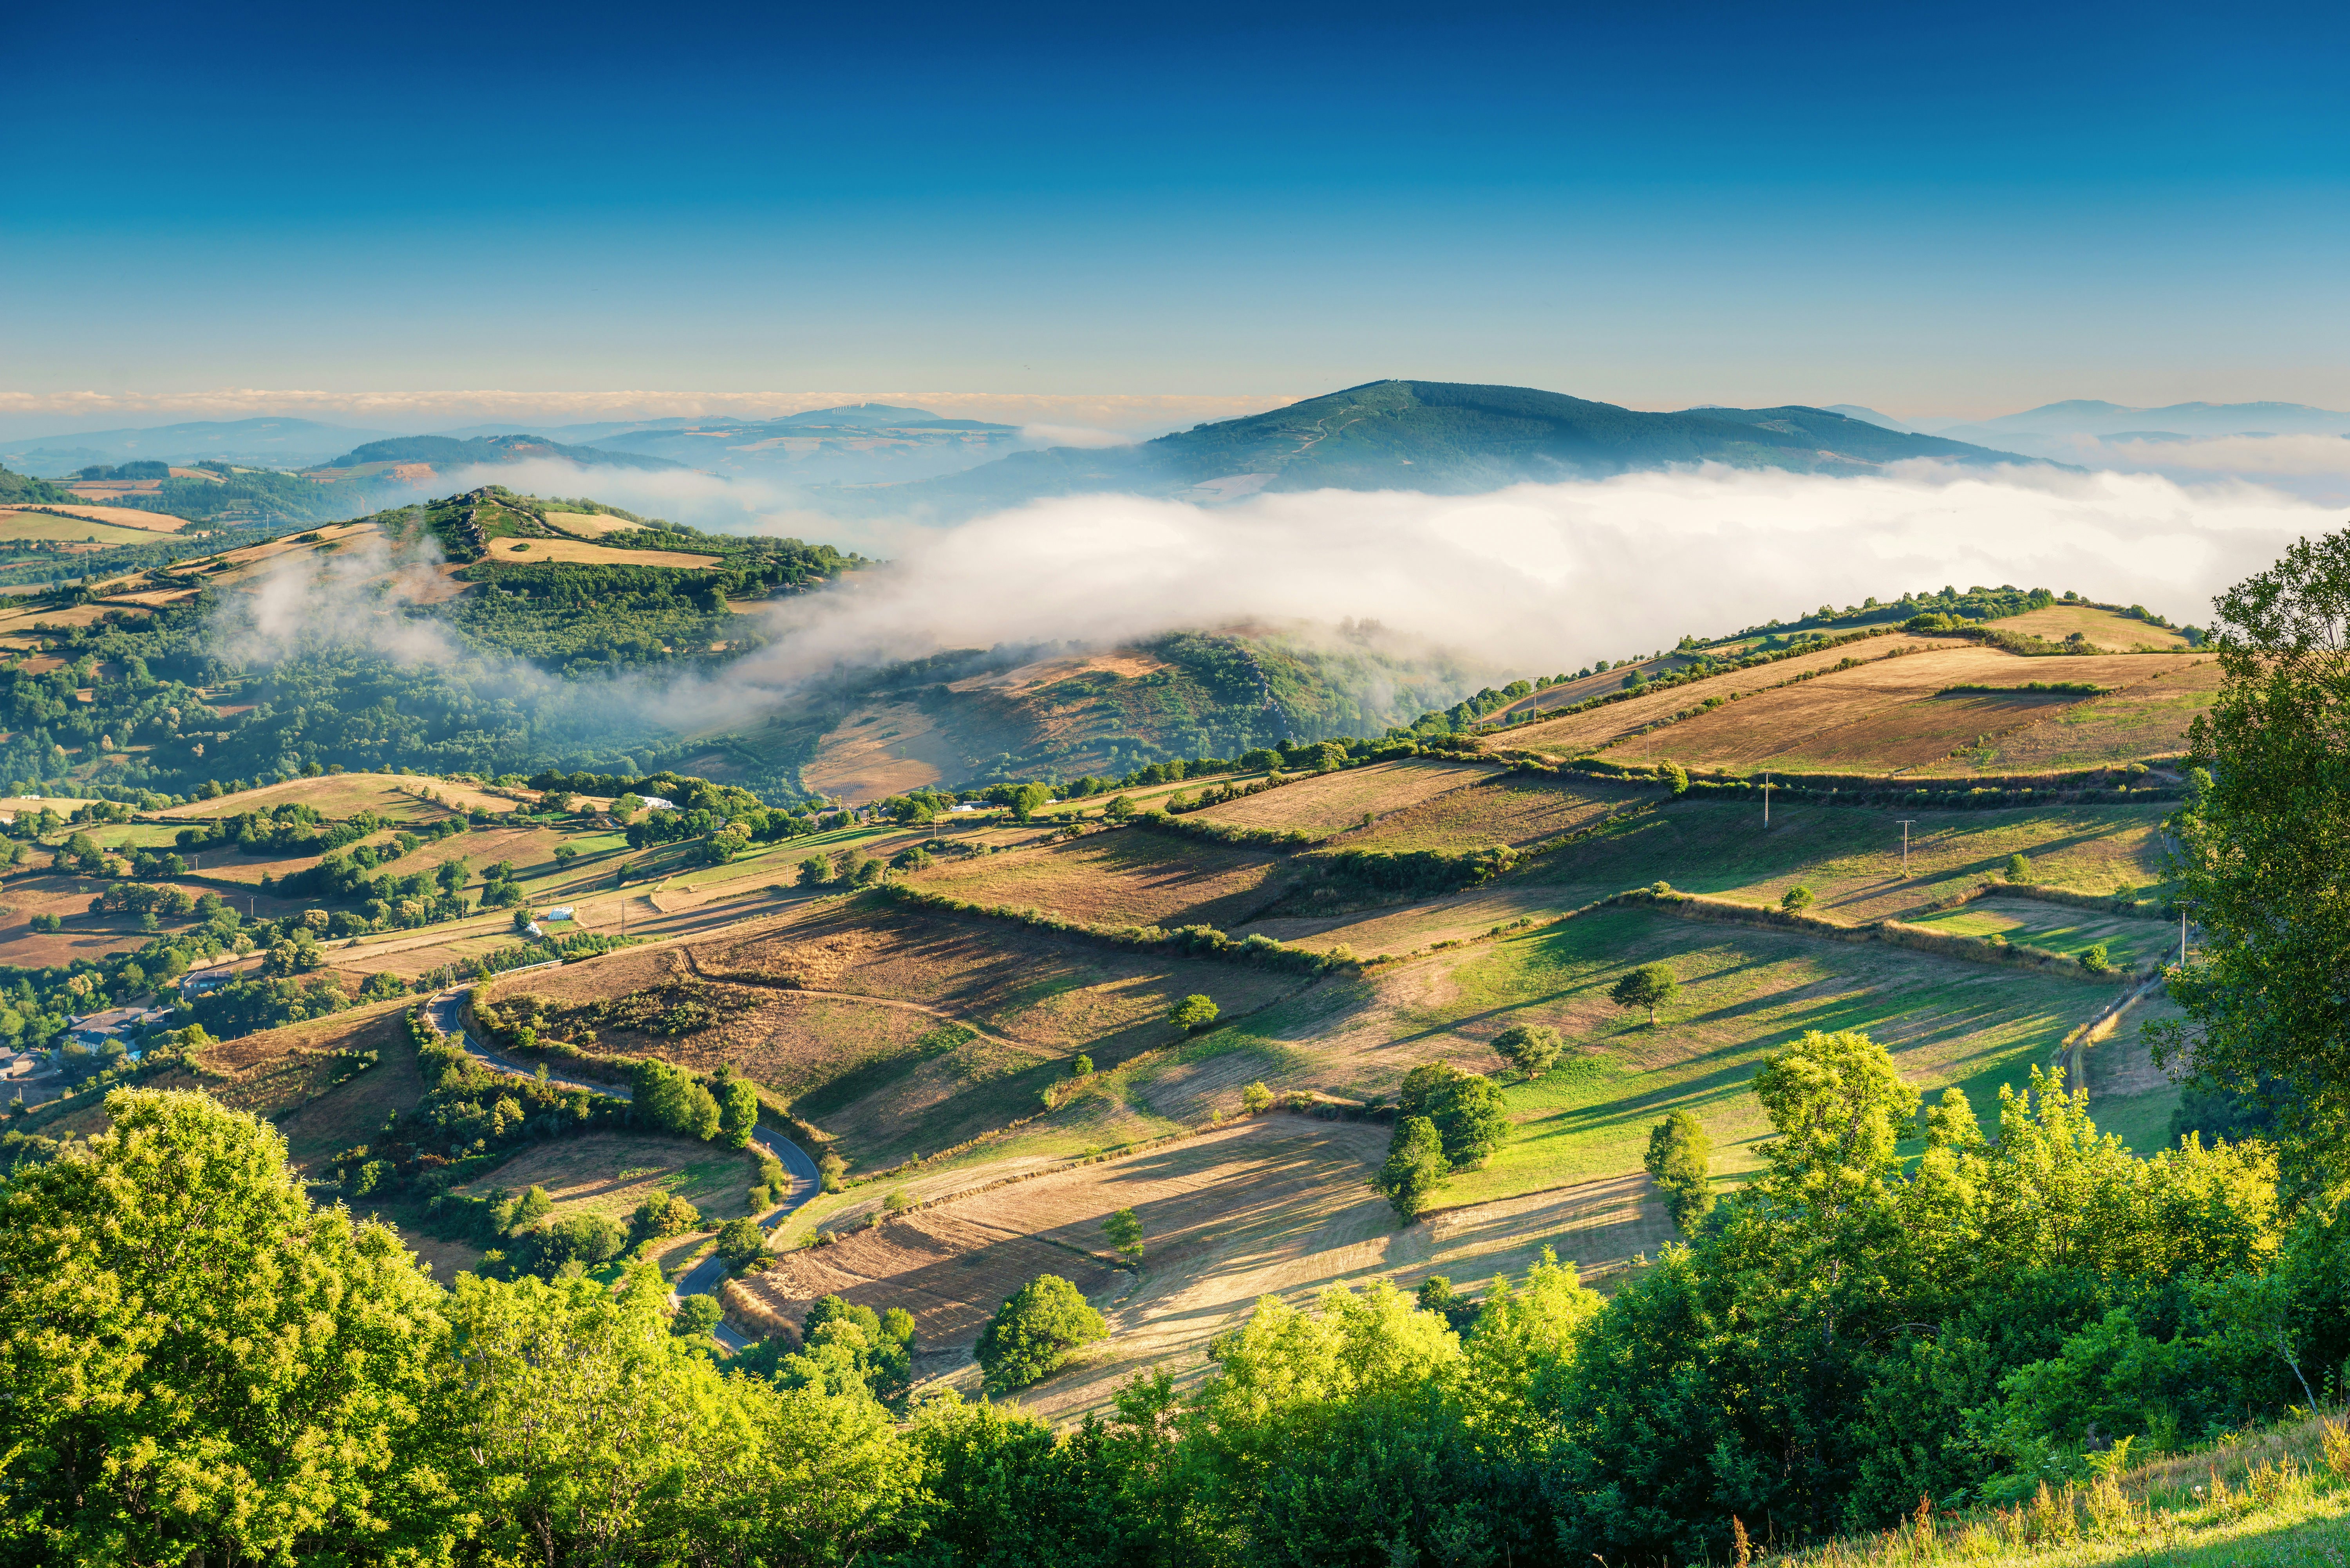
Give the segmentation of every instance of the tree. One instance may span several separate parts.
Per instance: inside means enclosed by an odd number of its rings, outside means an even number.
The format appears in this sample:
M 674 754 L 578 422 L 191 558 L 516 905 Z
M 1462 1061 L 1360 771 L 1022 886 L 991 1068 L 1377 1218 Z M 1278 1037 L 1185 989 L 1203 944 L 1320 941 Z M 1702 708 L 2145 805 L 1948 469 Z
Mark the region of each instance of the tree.
M 650 1057 L 639 1060 L 632 1072 L 632 1102 L 642 1119 L 655 1129 L 709 1141 L 719 1134 L 723 1119 L 721 1108 L 710 1090 L 691 1075 L 664 1062 Z
M 1184 998 L 1170 1010 L 1168 1022 L 1190 1033 L 1197 1033 L 1211 1025 L 1219 1016 L 1220 1010 L 1216 1003 L 1204 994 L 1194 993 Z
M 1005 1301 L 981 1334 L 975 1353 L 988 1389 L 1003 1393 L 1035 1383 L 1063 1365 L 1072 1350 L 1107 1336 L 1107 1324 L 1073 1283 L 1059 1276 L 1042 1274 Z
M 1031 783 L 1021 786 L 1012 794 L 1010 804 L 1012 814 L 1016 822 L 1027 824 L 1051 799 L 1050 791 L 1041 784 Z
M 812 854 L 802 860 L 798 867 L 798 884 L 803 887 L 822 886 L 832 879 L 832 867 L 829 858 L 823 855 Z
M 1422 1064 L 1406 1076 L 1399 1094 L 1399 1120 L 1424 1116 L 1436 1127 L 1448 1165 L 1454 1170 L 1479 1166 L 1506 1140 L 1513 1127 L 1497 1088 L 1483 1075 L 1462 1072 L 1444 1061 Z
M 2189 730 L 2189 750 L 2197 761 L 2188 800 L 2168 822 L 2178 846 L 2167 867 L 2199 930 L 2194 953 L 2171 971 L 2168 988 L 2188 1018 L 2145 1029 L 2161 1064 L 2182 1061 L 2191 1074 L 2243 1092 L 2271 1075 L 2292 1088 L 2280 1106 L 2286 1143 L 2303 1174 L 2342 1168 L 2350 1137 L 2350 999 L 2340 981 L 2350 970 L 2350 907 L 2340 895 L 2350 883 L 2350 777 L 2342 767 L 2344 722 L 2350 715 L 2350 530 L 2297 542 L 2277 564 L 2220 595 L 2210 639 L 2224 677 L 2219 697 Z
M 631 1216 L 631 1231 L 639 1237 L 665 1238 L 684 1233 L 699 1227 L 702 1218 L 696 1206 L 673 1193 L 660 1192 L 643 1199 Z
M 1559 1031 L 1549 1026 L 1519 1024 L 1505 1030 L 1493 1040 L 1493 1050 L 1528 1080 L 1539 1079 L 1555 1064 L 1564 1048 Z
M 1254 1081 L 1245 1086 L 1243 1092 L 1243 1109 L 1252 1116 L 1261 1113 L 1271 1106 L 1274 1096 L 1269 1087 L 1261 1081 Z
M 1112 821 L 1124 822 L 1136 814 L 1136 808 L 1131 799 L 1123 794 L 1113 797 L 1104 807 L 1104 816 Z
M 1789 913 L 1798 913 L 1811 907 L 1816 898 L 1814 890 L 1807 886 L 1798 885 L 1790 888 L 1781 898 L 1781 909 Z
M 1920 1096 L 1900 1079 L 1886 1049 L 1863 1033 L 1812 1031 L 1765 1060 L 1751 1085 L 1778 1135 L 1762 1147 L 1770 1171 L 1760 1185 L 1781 1202 L 1832 1217 L 1882 1183 L 1898 1168 L 1893 1153 L 1898 1131 L 1913 1118 Z
M 716 1297 L 702 1293 L 682 1297 L 671 1322 L 671 1332 L 681 1337 L 698 1339 L 709 1336 L 723 1318 L 723 1308 Z
M 1070 1075 L 1073 1078 L 1084 1079 L 1092 1076 L 1095 1072 L 1095 1066 L 1088 1054 L 1080 1053 L 1071 1063 Z
M 740 1149 L 749 1146 L 757 1124 L 759 1106 L 755 1088 L 748 1079 L 728 1076 L 721 1083 L 719 1091 L 720 1118 L 717 1141 L 729 1147 Z
M 8 1454 L 7 1554 L 23 1563 L 237 1561 L 349 1563 L 358 1540 L 370 1556 L 441 1559 L 451 1548 L 454 1522 L 438 1511 L 448 1457 L 432 1447 L 451 1409 L 437 1371 L 448 1337 L 442 1294 L 389 1228 L 309 1204 L 276 1131 L 198 1093 L 119 1089 L 106 1098 L 109 1129 L 41 1164 L 20 1166 L 0 1191 L 0 1364 L 7 1367 L 8 1397 L 0 1403 L 0 1452 Z
M 567 868 L 570 863 L 577 857 L 579 851 L 576 846 L 567 844 L 558 846 L 552 851 L 552 857 L 558 867 Z
M 1135 1210 L 1129 1207 L 1114 1212 L 1104 1220 L 1104 1231 L 1120 1254 L 1139 1262 L 1143 1255 L 1143 1227 Z
M 1451 1171 L 1440 1136 L 1432 1121 L 1422 1115 L 1399 1118 L 1385 1162 L 1370 1184 L 1388 1200 L 1399 1219 L 1407 1224 L 1416 1220 L 1426 1206 L 1427 1199 Z
M 1652 1129 L 1644 1163 L 1650 1177 L 1666 1194 L 1668 1208 L 1675 1225 L 1686 1236 L 1692 1235 L 1715 1204 L 1710 1173 L 1711 1140 L 1694 1116 L 1686 1111 L 1676 1111 Z
M 1686 769 L 1677 763 L 1668 761 L 1660 765 L 1660 774 L 1670 785 L 1672 794 L 1678 797 L 1685 794 L 1690 787 L 1690 779 Z
M 2033 878 L 2033 871 L 2029 858 L 2020 851 L 2011 855 L 2005 866 L 2004 874 L 2005 880 L 2012 884 L 2030 884 Z
M 756 1221 L 748 1218 L 737 1218 L 729 1220 L 720 1228 L 714 1240 L 713 1252 L 733 1271 L 739 1273 L 765 1254 L 765 1233 Z
M 1617 1007 L 1628 1010 L 1648 1009 L 1651 1027 L 1657 1023 L 1657 1009 L 1678 993 L 1679 987 L 1678 977 L 1669 964 L 1659 961 L 1640 966 L 1624 975 L 1610 992 L 1610 999 Z

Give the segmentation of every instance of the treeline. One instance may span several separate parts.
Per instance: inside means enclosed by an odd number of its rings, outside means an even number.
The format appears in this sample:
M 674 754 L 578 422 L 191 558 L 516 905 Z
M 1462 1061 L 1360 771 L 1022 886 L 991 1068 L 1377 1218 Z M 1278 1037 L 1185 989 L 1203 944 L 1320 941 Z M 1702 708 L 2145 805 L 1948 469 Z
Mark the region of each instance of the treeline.
M 0 1341 L 16 1396 L 0 1407 L 13 1488 L 0 1549 L 12 1561 L 83 1560 L 133 1530 L 143 1554 L 353 1563 L 397 1554 L 660 1563 L 1477 1564 L 1734 1560 L 1741 1538 L 1789 1545 L 1936 1509 L 2013 1500 L 2090 1473 L 2095 1452 L 2183 1449 L 2296 1405 L 2314 1405 L 2350 1353 L 2350 1212 L 2282 1210 L 2265 1147 L 2181 1147 L 2142 1161 L 2093 1128 L 2082 1101 L 2043 1083 L 2005 1096 L 1987 1130 L 1955 1090 L 1924 1112 L 1883 1051 L 1858 1035 L 1809 1035 L 1766 1061 L 1754 1084 L 1773 1129 L 1757 1179 L 1715 1205 L 1684 1204 L 1692 1234 L 1603 1299 L 1549 1260 L 1482 1293 L 1332 1288 L 1309 1308 L 1272 1302 L 1214 1343 L 1209 1377 L 1186 1395 L 1163 1373 L 1130 1379 L 1108 1410 L 1059 1434 L 1014 1410 L 940 1397 L 895 1419 L 878 1396 L 895 1356 L 836 1353 L 779 1383 L 757 1357 L 719 1362 L 649 1268 L 618 1292 L 567 1273 L 433 1288 L 389 1233 L 306 1200 L 274 1132 L 197 1096 L 125 1090 L 109 1101 L 112 1133 L 18 1168 L 2 1194 Z M 1419 1100 L 1474 1148 L 1477 1107 L 1434 1083 Z M 534 1204 L 528 1193 L 494 1199 L 490 1221 L 511 1228 Z M 144 1504 L 160 1475 L 183 1474 L 167 1511 Z M 1923 1136 L 1924 1155 L 1906 1168 L 1894 1150 L 1903 1136 Z

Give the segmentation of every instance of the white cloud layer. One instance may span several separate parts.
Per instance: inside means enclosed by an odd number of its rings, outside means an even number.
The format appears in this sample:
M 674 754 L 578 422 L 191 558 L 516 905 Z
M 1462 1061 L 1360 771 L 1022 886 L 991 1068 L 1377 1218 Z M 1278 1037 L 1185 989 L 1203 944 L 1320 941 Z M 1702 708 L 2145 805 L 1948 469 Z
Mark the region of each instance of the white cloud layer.
M 827 591 L 782 601 L 764 611 L 776 640 L 717 671 L 636 677 L 588 691 L 516 669 L 513 693 L 611 721 L 630 714 L 682 733 L 748 724 L 838 668 L 900 660 L 944 649 L 1062 644 L 1108 646 L 1172 630 L 1374 621 L 1495 680 L 1566 670 L 1765 621 L 1914 590 L 2011 585 L 2143 604 L 2182 622 L 2205 623 L 2216 591 L 2272 562 L 2292 540 L 2338 525 L 2329 510 L 2272 489 L 2239 483 L 2189 487 L 2158 475 L 2016 469 L 1981 472 L 1919 463 L 1869 478 L 1832 478 L 1715 468 L 1513 488 L 1476 496 L 1337 492 L 1258 495 L 1222 508 L 1114 495 L 1052 499 L 943 529 L 909 531 L 898 558 Z M 355 635 L 368 577 L 401 563 L 356 555 L 285 569 L 231 630 L 236 645 L 273 652 Z M 446 660 L 453 650 L 428 628 L 366 633 L 385 652 L 417 662 Z M 707 476 L 632 475 L 677 494 Z

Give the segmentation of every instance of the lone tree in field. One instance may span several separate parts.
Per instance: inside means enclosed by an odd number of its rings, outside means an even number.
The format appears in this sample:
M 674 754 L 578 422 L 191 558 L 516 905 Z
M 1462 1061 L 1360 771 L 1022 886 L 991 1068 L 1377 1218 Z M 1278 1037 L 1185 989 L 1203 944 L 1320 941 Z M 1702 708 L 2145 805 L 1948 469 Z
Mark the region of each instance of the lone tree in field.
M 1433 1123 L 1427 1116 L 1412 1116 L 1399 1120 L 1386 1161 L 1370 1184 L 1387 1199 L 1399 1219 L 1409 1225 L 1425 1210 L 1428 1199 L 1450 1172 L 1441 1140 Z
M 2004 872 L 2005 879 L 2012 884 L 2030 884 L 2033 878 L 2033 870 L 2028 859 L 2021 851 L 2012 855 L 2007 861 Z
M 1274 1096 L 1269 1087 L 1261 1081 L 1255 1081 L 1246 1085 L 1243 1092 L 1243 1109 L 1249 1114 L 1253 1115 L 1263 1112 L 1272 1105 Z
M 1649 1175 L 1665 1194 L 1669 1210 L 1675 1224 L 1684 1236 L 1692 1235 L 1711 1210 L 1715 1200 L 1710 1179 L 1711 1141 L 1697 1120 L 1687 1111 L 1676 1111 L 1652 1129 L 1644 1163 Z
M 1465 1073 L 1440 1060 L 1415 1069 L 1405 1078 L 1399 1096 L 1399 1126 L 1405 1119 L 1426 1117 L 1439 1135 L 1441 1151 L 1450 1168 L 1457 1170 L 1480 1167 L 1507 1138 L 1513 1127 L 1497 1088 L 1483 1075 Z
M 1782 898 L 1781 904 L 1783 910 L 1791 913 L 1799 913 L 1810 908 L 1814 901 L 1816 896 L 1808 886 L 1798 885 L 1790 888 Z
M 1143 1256 L 1143 1227 L 1135 1210 L 1131 1207 L 1115 1211 L 1104 1220 L 1103 1228 L 1107 1237 L 1121 1256 L 1139 1262 Z
M 1617 1007 L 1628 1010 L 1648 1009 L 1651 1027 L 1656 1024 L 1658 1008 L 1676 995 L 1679 988 L 1678 978 L 1669 964 L 1659 961 L 1640 966 L 1626 974 L 1610 992 L 1610 999 Z
M 1196 1033 L 1214 1023 L 1220 1013 L 1218 1006 L 1207 995 L 1195 993 L 1186 997 L 1170 1008 L 1168 1021 L 1189 1033 Z
M 1061 1277 L 1045 1273 L 1006 1300 L 982 1333 L 974 1352 L 989 1391 L 1002 1393 L 1031 1385 L 1062 1366 L 1073 1349 L 1107 1336 L 1107 1324 L 1073 1283 Z
M 1558 1030 L 1548 1026 L 1519 1024 L 1503 1031 L 1493 1042 L 1493 1050 L 1529 1081 L 1539 1079 L 1555 1064 L 1564 1047 Z

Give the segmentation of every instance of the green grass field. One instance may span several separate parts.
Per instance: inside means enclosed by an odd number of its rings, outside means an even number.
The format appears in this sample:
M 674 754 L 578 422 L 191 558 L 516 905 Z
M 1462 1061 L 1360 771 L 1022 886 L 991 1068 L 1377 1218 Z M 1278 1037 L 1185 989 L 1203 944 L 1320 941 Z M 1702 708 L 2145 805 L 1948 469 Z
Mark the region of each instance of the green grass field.
M 1976 901 L 1959 909 L 1920 916 L 1913 923 L 1950 933 L 1989 938 L 1997 936 L 2078 957 L 2093 946 L 2104 945 L 2116 967 L 2132 968 L 2176 952 L 2178 928 L 2168 922 L 1994 897 Z
M 1715 1138 L 1718 1175 L 1750 1169 L 1766 1124 L 1744 1085 L 1765 1054 L 1808 1030 L 1866 1032 L 1892 1050 L 1908 1081 L 1930 1095 L 1956 1083 L 1987 1118 L 2002 1084 L 2019 1083 L 2107 998 L 2103 989 L 1885 946 L 1818 940 L 1789 932 L 1690 921 L 1651 909 L 1614 908 L 1486 947 L 1451 971 L 1450 990 L 1399 1012 L 1402 1020 L 1460 1037 L 1465 1048 L 1520 1022 L 1553 1024 L 1567 1037 L 1568 1055 L 1542 1081 L 1508 1086 L 1504 1096 L 1521 1130 L 1484 1169 L 1458 1176 L 1444 1189 L 1444 1203 L 1481 1200 L 1638 1169 L 1649 1127 L 1675 1109 L 1695 1113 Z M 1606 992 L 1627 970 L 1657 960 L 1672 964 L 1684 987 L 1655 1026 L 1608 1003 Z

